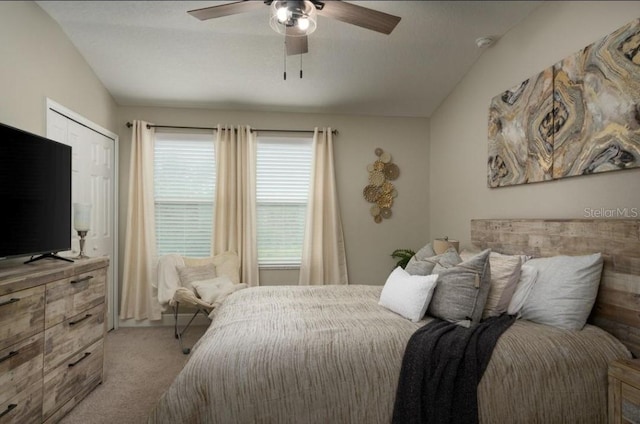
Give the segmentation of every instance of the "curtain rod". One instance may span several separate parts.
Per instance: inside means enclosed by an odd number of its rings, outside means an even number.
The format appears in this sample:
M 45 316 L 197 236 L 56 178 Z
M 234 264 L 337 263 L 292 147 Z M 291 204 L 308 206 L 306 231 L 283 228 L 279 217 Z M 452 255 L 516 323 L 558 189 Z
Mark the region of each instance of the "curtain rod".
M 159 128 L 182 129 L 210 130 L 218 130 L 214 127 L 205 127 L 183 126 L 159 125 L 155 125 L 147 124 L 147 129 L 154 128 Z M 313 130 L 295 130 L 265 129 L 260 129 L 252 128 L 251 131 L 262 132 L 268 132 L 301 133 L 313 133 Z M 125 123 L 128 128 L 130 128 L 134 125 L 130 122 Z M 333 129 L 331 134 L 337 135 L 339 130 Z

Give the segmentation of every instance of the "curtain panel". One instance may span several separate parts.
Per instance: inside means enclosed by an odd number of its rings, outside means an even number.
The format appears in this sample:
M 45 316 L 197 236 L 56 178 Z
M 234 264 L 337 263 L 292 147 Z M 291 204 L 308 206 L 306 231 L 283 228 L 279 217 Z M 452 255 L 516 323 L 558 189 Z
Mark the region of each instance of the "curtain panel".
M 340 214 L 335 176 L 332 132 L 331 128 L 315 129 L 313 140 L 313 162 L 305 229 L 302 257 L 299 280 L 299 285 L 348 284 L 346 256 L 342 226 Z
M 156 263 L 157 259 L 156 248 L 154 195 L 154 129 L 147 128 L 147 122 L 134 120 L 132 130 L 128 201 L 123 272 L 123 285 L 121 301 L 120 319 L 153 320 L 161 320 L 161 307 L 154 292 L 156 284 Z
M 257 142 L 256 137 L 249 126 L 238 126 L 237 131 L 232 127 L 222 127 L 218 124 L 216 142 L 216 173 L 217 177 L 214 222 L 214 237 L 212 243 L 212 251 L 214 255 L 229 251 L 236 252 L 240 258 L 241 266 L 240 272 L 241 282 L 251 286 L 259 285 L 256 233 L 256 160 Z

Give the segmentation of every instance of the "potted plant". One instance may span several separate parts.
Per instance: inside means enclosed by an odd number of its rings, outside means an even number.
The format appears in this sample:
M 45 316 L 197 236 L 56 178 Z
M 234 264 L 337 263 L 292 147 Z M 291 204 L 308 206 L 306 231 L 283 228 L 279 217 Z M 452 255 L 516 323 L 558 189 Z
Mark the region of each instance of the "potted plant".
M 400 266 L 404 269 L 409 261 L 415 254 L 414 250 L 408 249 L 397 249 L 392 252 L 391 256 L 395 259 L 399 259 L 398 260 L 395 267 Z

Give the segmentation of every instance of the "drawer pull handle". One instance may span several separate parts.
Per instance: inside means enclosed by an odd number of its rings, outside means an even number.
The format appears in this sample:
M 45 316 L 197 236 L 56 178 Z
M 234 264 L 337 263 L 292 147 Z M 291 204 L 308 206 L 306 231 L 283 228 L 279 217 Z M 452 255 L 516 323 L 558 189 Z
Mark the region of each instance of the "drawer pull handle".
M 79 359 L 76 361 L 72 363 L 68 364 L 68 367 L 73 367 L 85 359 L 90 355 L 91 355 L 91 352 L 85 352 L 83 356 Z
M 19 351 L 11 351 L 9 354 L 2 358 L 0 358 L 0 363 L 1 363 L 19 354 Z
M 79 319 L 80 320 L 74 321 L 69 322 L 69 325 L 72 326 L 77 324 L 91 317 L 93 315 L 91 314 L 86 314 L 84 317 Z
M 88 281 L 94 277 L 90 275 L 76 280 L 72 280 L 71 279 L 70 284 L 74 284 L 81 283 L 87 281 Z
M 9 413 L 9 412 L 17 407 L 17 404 L 9 404 L 6 409 L 6 410 L 1 413 L 0 414 L 0 418 L 4 416 Z
M 0 303 L 0 306 L 3 306 L 15 303 L 19 301 L 21 299 L 19 298 L 11 298 L 10 300 Z

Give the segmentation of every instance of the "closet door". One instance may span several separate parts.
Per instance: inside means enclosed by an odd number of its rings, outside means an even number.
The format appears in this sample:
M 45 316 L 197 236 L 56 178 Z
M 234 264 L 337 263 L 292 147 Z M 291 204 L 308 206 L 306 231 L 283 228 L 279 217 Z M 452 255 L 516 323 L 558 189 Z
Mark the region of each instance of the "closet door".
M 72 147 L 72 202 L 92 204 L 90 229 L 85 239 L 85 254 L 92 257 L 105 256 L 109 257 L 111 265 L 108 269 L 107 284 L 108 307 L 107 318 L 108 330 L 114 328 L 117 311 L 117 291 L 115 275 L 117 275 L 116 256 L 116 213 L 115 206 L 117 177 L 116 172 L 116 141 L 110 136 L 91 128 L 86 122 L 79 123 L 75 120 L 48 107 L 47 114 L 47 137 Z M 72 257 L 80 254 L 78 233 L 72 227 L 72 250 L 68 252 L 60 252 L 65 256 Z

